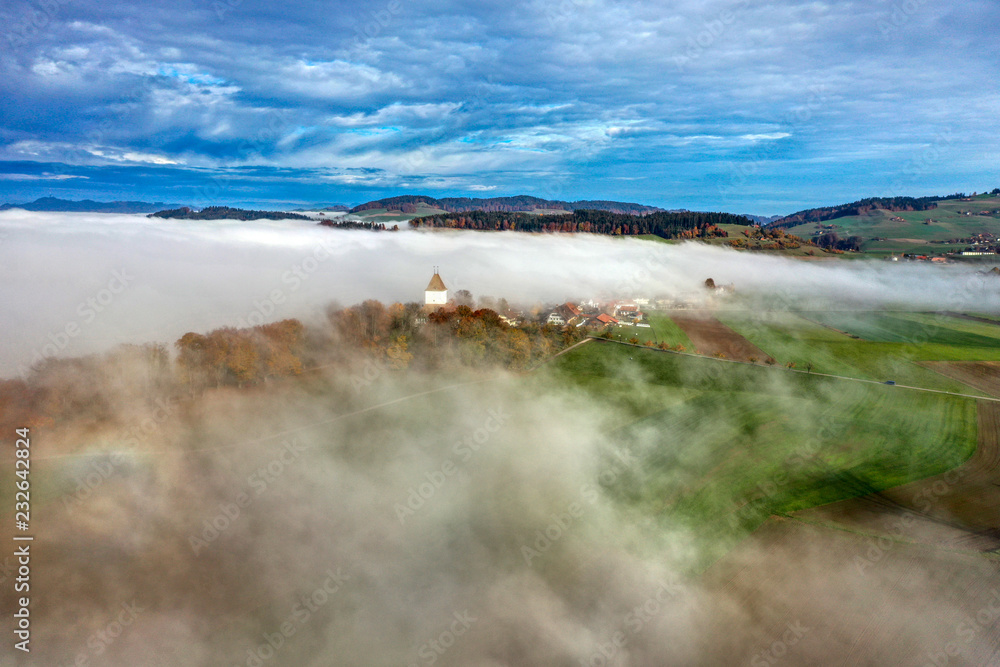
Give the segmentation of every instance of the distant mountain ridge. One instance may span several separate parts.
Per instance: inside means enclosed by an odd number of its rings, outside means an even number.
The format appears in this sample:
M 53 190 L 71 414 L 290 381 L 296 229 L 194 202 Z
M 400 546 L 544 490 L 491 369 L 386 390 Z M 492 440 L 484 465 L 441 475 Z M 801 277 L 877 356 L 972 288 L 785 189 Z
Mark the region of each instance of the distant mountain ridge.
M 191 220 L 220 220 L 227 219 L 249 221 L 266 219 L 271 220 L 313 220 L 308 216 L 293 212 L 275 211 L 251 210 L 221 206 L 212 206 L 197 210 L 185 206 L 170 210 L 163 210 L 148 214 L 148 218 L 157 218 Z
M 781 215 L 765 216 L 750 214 L 740 214 L 747 218 L 762 226 L 766 226 L 779 220 L 785 217 Z
M 168 208 L 178 207 L 176 204 L 166 204 L 162 202 L 123 201 L 101 202 L 87 199 L 79 201 L 66 200 L 53 197 L 43 197 L 31 202 L 20 204 L 5 203 L 0 206 L 0 210 L 19 209 L 31 211 L 85 212 L 108 213 L 149 213 Z
M 661 208 L 634 203 L 600 200 L 584 200 L 571 202 L 559 200 L 548 200 L 532 196 L 522 195 L 507 197 L 480 198 L 460 197 L 436 198 L 422 195 L 402 195 L 368 202 L 354 207 L 349 213 L 357 213 L 374 209 L 382 209 L 399 210 L 404 213 L 415 213 L 418 206 L 436 208 L 452 213 L 459 213 L 476 211 L 493 212 L 529 212 L 537 210 L 558 210 L 573 211 L 581 209 L 601 210 L 617 213 L 640 215 L 664 211 Z

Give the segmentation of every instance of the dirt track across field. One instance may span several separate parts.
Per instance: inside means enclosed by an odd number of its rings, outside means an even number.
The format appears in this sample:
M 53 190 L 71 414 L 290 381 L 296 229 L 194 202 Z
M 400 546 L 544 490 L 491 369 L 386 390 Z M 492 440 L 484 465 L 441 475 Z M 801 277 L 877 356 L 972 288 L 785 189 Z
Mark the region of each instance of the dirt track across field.
M 1000 397 L 1000 362 L 992 361 L 962 362 L 929 361 L 920 363 L 925 367 L 994 396 Z
M 713 356 L 720 353 L 729 359 L 740 361 L 749 361 L 753 359 L 762 362 L 772 358 L 741 335 L 728 327 L 706 311 L 693 311 L 689 314 L 671 314 L 671 319 L 680 327 L 693 343 L 697 352 L 701 354 Z

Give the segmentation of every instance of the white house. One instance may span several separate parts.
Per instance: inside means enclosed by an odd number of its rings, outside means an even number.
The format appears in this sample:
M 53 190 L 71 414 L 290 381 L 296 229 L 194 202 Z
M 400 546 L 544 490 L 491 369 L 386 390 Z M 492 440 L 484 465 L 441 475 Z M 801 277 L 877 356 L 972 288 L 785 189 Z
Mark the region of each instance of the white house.
M 434 274 L 425 291 L 425 305 L 430 306 L 442 306 L 447 304 L 448 300 L 448 291 L 436 268 Z
M 558 326 L 564 326 L 566 323 L 566 321 L 562 315 L 558 310 L 553 310 L 549 315 L 546 321 L 547 324 Z

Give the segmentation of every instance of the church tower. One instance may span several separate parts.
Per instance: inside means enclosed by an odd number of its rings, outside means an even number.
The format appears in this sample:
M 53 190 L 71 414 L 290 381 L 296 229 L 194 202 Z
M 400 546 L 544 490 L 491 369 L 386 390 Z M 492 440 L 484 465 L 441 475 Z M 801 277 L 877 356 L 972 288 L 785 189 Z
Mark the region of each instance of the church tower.
M 437 267 L 435 267 L 433 276 L 430 281 L 425 291 L 425 306 L 442 306 L 447 304 L 448 300 L 448 294 L 447 289 L 440 276 Z

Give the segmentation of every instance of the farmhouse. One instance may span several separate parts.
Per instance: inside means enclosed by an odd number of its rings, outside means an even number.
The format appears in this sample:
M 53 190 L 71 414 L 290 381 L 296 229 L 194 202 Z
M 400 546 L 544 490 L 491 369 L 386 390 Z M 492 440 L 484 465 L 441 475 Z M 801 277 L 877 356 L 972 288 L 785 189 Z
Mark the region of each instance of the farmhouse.
M 564 326 L 580 316 L 582 311 L 574 304 L 568 302 L 557 307 L 550 312 L 546 320 L 546 324 L 558 326 Z
M 602 313 L 587 320 L 587 326 L 601 327 L 619 324 L 619 320 L 605 313 Z

